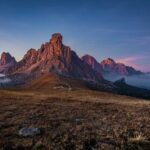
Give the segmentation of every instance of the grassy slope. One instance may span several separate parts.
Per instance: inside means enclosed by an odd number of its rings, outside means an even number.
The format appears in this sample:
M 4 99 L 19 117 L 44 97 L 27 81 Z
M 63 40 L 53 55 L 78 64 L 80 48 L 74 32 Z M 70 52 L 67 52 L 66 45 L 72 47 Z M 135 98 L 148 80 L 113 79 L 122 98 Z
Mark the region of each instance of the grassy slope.
M 120 149 L 149 149 L 150 145 L 150 124 L 149 126 L 150 118 L 150 102 L 144 100 L 102 92 L 97 92 L 84 89 L 72 89 L 72 91 L 68 91 L 68 89 L 54 89 L 50 86 L 49 88 L 32 90 L 31 89 L 17 90 L 0 90 L 0 98 L 1 102 L 0 109 L 0 147 L 7 148 L 10 146 L 16 149 L 20 147 L 28 149 L 39 149 L 43 146 L 43 149 L 66 149 L 70 150 L 77 149 L 91 149 L 95 147 L 97 149 L 112 150 L 113 148 Z M 44 132 L 39 136 L 24 138 L 18 136 L 19 129 L 24 126 L 29 127 L 36 127 L 43 128 Z

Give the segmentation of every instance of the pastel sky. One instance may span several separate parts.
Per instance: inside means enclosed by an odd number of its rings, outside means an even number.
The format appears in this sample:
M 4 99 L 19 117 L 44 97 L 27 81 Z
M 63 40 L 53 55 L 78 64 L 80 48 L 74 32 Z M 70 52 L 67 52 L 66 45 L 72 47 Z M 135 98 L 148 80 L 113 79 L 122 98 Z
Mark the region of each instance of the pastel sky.
M 81 56 L 87 53 L 94 56 L 99 61 L 105 58 L 110 57 L 119 62 L 123 62 L 144 71 L 150 71 L 150 1 L 148 0 L 0 0 L 0 54 L 3 51 L 8 51 L 18 59 L 16 60 L 20 60 L 28 49 L 33 48 L 39 48 L 42 43 L 49 41 L 51 34 L 58 32 L 62 33 L 64 39 L 64 43 L 76 51 L 79 56 Z

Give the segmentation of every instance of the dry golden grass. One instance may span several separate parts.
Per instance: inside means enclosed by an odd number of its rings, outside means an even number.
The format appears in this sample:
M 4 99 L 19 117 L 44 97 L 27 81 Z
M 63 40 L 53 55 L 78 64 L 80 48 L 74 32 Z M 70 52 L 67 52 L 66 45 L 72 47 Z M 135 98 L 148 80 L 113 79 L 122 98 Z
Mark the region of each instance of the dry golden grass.
M 22 149 L 31 150 L 29 149 L 39 150 L 43 149 L 48 150 L 79 150 L 83 149 L 88 150 L 98 149 L 107 150 L 120 149 L 131 150 L 139 150 L 137 149 L 149 150 L 150 146 L 150 102 L 145 100 L 112 94 L 104 92 L 98 92 L 85 89 L 72 89 L 72 91 L 68 91 L 68 88 L 60 89 L 54 89 L 49 87 L 49 88 L 38 89 L 30 90 L 32 89 L 0 90 L 0 145 L 0 149 Z M 23 127 L 36 127 L 44 129 L 41 135 L 31 137 L 20 137 L 18 134 L 19 129 Z

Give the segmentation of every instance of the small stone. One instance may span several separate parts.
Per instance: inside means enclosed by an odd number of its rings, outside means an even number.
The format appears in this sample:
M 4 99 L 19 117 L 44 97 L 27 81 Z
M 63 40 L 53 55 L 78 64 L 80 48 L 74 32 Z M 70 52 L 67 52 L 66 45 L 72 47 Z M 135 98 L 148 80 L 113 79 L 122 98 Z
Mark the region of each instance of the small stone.
M 39 135 L 41 132 L 42 131 L 38 128 L 29 128 L 23 127 L 25 128 L 21 128 L 19 131 L 19 135 L 25 137 Z

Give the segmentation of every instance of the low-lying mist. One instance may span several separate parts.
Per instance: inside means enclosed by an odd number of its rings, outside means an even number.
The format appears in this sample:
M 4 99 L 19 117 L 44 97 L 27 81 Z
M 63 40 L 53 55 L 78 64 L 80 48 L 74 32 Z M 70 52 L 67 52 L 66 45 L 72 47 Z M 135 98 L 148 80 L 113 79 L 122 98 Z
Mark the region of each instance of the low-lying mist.
M 144 74 L 142 75 L 125 76 L 104 76 L 105 78 L 106 79 L 110 81 L 114 82 L 118 80 L 119 80 L 119 79 L 124 77 L 126 79 L 126 83 L 130 85 L 132 85 L 138 87 L 148 89 L 150 89 L 150 74 Z
M 6 83 L 12 82 L 10 81 L 12 80 L 6 77 L 5 76 L 4 74 L 0 74 L 0 84 L 3 83 L 1 84 Z
M 5 75 L 4 74 L 0 74 L 0 77 L 4 77 Z

